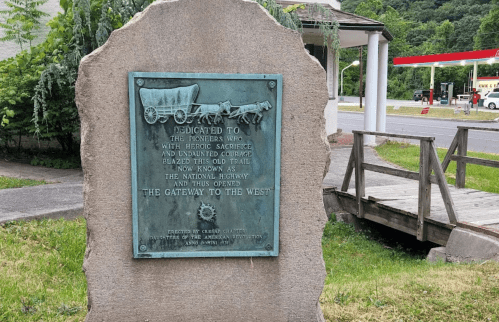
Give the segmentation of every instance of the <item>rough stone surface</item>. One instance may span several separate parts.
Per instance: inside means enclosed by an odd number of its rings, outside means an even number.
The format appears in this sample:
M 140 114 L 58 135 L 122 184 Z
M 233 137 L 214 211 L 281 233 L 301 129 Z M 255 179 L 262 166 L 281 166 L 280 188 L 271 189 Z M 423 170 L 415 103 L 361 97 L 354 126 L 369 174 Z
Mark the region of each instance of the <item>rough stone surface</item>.
M 436 262 L 441 261 L 446 262 L 446 248 L 444 247 L 436 247 L 431 249 L 427 257 L 427 261 L 432 262 Z
M 326 221 L 321 190 L 322 176 L 328 148 L 325 142 L 323 110 L 328 100 L 325 72 L 317 61 L 306 53 L 299 33 L 283 28 L 255 2 L 239 0 L 181 0 L 155 3 L 118 31 L 113 32 L 107 43 L 82 61 L 79 72 L 76 99 L 81 119 L 82 145 L 81 149 L 84 172 L 84 202 L 88 233 L 84 268 L 88 283 L 89 311 L 86 321 L 315 321 L 322 320 L 318 299 L 322 291 L 325 275 L 321 246 L 322 231 Z M 283 74 L 281 191 L 280 208 L 280 255 L 275 258 L 228 258 L 132 259 L 132 228 L 129 111 L 127 76 L 128 71 L 157 72 L 236 73 L 260 73 Z
M 446 257 L 448 262 L 466 262 L 492 260 L 499 261 L 499 239 L 461 228 L 456 228 L 452 230 L 446 246 Z

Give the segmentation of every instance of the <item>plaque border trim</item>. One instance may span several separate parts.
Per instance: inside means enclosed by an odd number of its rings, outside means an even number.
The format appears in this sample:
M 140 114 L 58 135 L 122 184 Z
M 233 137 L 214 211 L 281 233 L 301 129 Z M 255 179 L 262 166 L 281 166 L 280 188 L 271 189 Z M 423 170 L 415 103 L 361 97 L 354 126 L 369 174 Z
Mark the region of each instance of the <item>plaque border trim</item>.
M 157 72 L 128 72 L 130 127 L 131 179 L 132 211 L 133 257 L 137 259 L 144 258 L 188 258 L 211 257 L 276 257 L 279 253 L 279 229 L 280 207 L 280 185 L 281 163 L 281 139 L 282 117 L 282 91 L 283 79 L 282 74 L 232 74 L 210 73 L 179 73 Z M 137 155 L 136 146 L 137 142 L 136 133 L 136 127 L 135 112 L 135 85 L 134 80 L 136 77 L 161 78 L 188 78 L 209 79 L 250 80 L 273 80 L 277 82 L 277 103 L 276 110 L 275 157 L 274 174 L 275 172 L 274 201 L 274 232 L 273 249 L 270 251 L 217 251 L 171 252 L 153 252 L 149 253 L 139 252 L 138 231 L 138 208 L 137 193 L 137 163 L 136 159 Z

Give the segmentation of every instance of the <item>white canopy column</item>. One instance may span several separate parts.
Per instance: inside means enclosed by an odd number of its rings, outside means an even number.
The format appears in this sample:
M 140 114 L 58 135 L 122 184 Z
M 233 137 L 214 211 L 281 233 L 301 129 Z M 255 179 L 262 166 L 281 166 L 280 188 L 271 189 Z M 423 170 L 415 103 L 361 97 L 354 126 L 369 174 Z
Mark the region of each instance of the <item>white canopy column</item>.
M 387 87 L 388 65 L 388 41 L 383 41 L 379 43 L 378 66 L 377 102 L 376 123 L 376 131 L 381 132 L 386 132 L 386 109 Z
M 431 70 L 430 87 L 430 105 L 433 105 L 434 86 L 434 83 L 435 65 L 431 66 Z
M 379 35 L 382 33 L 375 31 L 371 32 L 367 32 L 368 36 L 368 50 L 367 57 L 366 80 L 366 84 L 365 95 L 366 99 L 364 117 L 364 130 L 369 131 L 376 131 L 376 112 L 378 85 L 377 87 L 378 79 L 378 55 Z M 365 135 L 364 141 L 366 145 L 375 145 L 375 137 L 371 135 Z
M 338 91 L 338 72 L 339 66 L 336 58 L 337 56 L 337 52 L 329 46 L 327 48 L 327 66 L 326 66 L 329 100 L 324 112 L 324 116 L 326 121 L 326 133 L 329 137 L 329 135 L 337 133 L 338 128 L 338 124 L 337 120 L 338 116 L 338 99 L 337 95 Z
M 478 69 L 477 71 L 478 65 L 477 61 L 474 62 L 473 77 L 473 91 L 474 93 L 477 89 L 477 77 Z

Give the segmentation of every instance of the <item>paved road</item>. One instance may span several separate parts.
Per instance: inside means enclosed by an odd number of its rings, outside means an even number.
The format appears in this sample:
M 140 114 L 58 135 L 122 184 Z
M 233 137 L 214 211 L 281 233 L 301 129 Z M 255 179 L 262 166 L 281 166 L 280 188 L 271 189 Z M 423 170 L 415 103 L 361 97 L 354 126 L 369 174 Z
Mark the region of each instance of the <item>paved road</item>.
M 449 147 L 457 131 L 457 126 L 470 126 L 499 128 L 499 123 L 460 122 L 434 119 L 426 119 L 413 117 L 387 116 L 386 132 L 402 134 L 432 136 L 436 138 L 435 142 L 438 147 Z M 499 133 L 495 132 L 471 131 L 469 133 L 468 150 L 473 151 L 495 153 L 499 154 Z M 358 113 L 338 112 L 338 127 L 345 132 L 350 132 L 353 130 L 362 130 L 364 126 L 364 114 Z
M 426 102 L 423 106 L 422 101 L 417 102 L 413 100 L 403 100 L 387 99 L 387 106 L 403 106 L 424 107 L 428 106 Z M 343 101 L 339 105 L 346 105 L 359 104 L 359 97 L 345 96 Z M 449 106 L 442 105 L 438 102 L 434 100 L 434 105 L 431 107 L 436 108 L 447 107 Z M 483 107 L 480 107 L 479 110 L 485 110 L 491 112 L 499 113 L 499 109 L 491 110 L 487 109 Z M 465 100 L 455 102 L 460 106 L 463 106 L 468 102 Z M 365 98 L 363 98 L 363 103 L 365 106 Z M 456 107 L 453 104 L 452 107 Z M 476 105 L 474 109 L 475 112 Z

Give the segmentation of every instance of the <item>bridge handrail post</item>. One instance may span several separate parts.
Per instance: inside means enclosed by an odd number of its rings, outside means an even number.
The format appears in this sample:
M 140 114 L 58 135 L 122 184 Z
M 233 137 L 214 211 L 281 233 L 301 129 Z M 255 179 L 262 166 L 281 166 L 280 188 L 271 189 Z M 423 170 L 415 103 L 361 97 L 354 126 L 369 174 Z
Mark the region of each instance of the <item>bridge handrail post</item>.
M 362 199 L 365 195 L 365 177 L 364 170 L 362 166 L 364 159 L 364 137 L 362 133 L 358 133 L 354 132 L 354 143 L 353 150 L 354 156 L 355 178 L 356 199 L 357 203 L 357 217 L 364 218 L 364 211 L 363 206 Z
M 468 133 L 468 128 L 459 128 L 457 133 L 458 139 L 457 155 L 462 157 L 466 157 L 467 153 Z M 455 184 L 457 188 L 465 188 L 466 165 L 466 161 L 458 160 L 457 163 L 456 175 L 456 179 Z
M 431 173 L 430 152 L 430 146 L 433 141 L 425 140 L 420 140 L 420 158 L 419 181 L 418 204 L 417 238 L 418 240 L 423 241 L 427 239 L 424 219 L 430 215 L 431 201 L 431 186 L 430 177 Z

